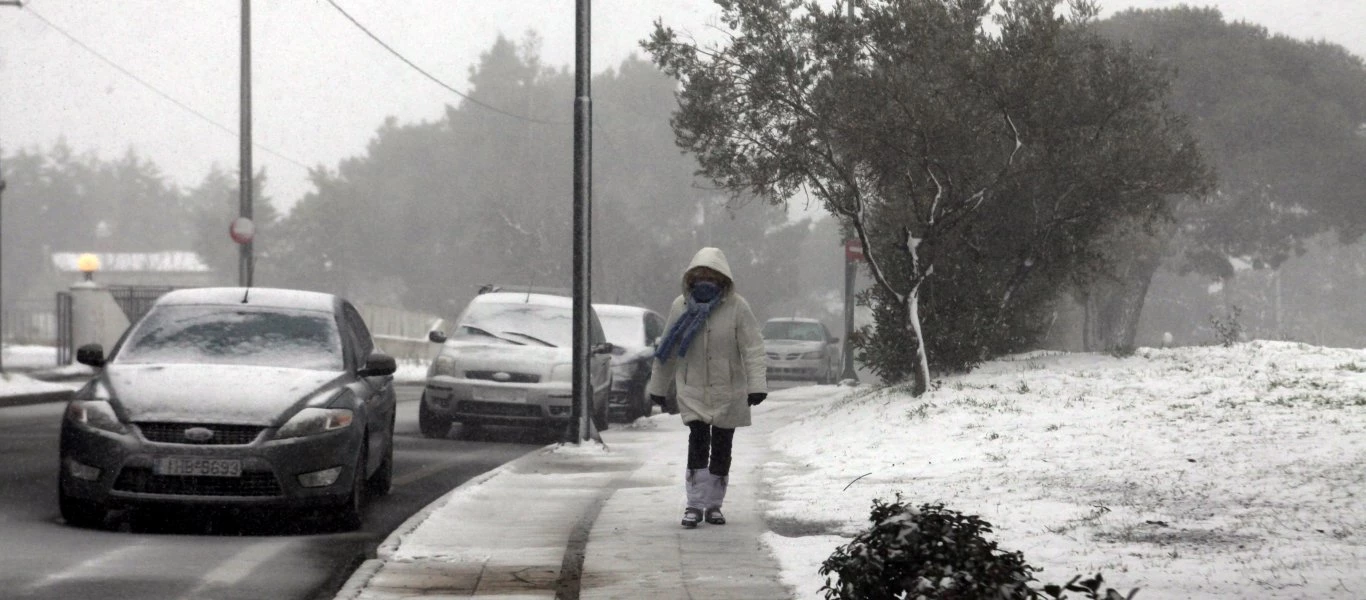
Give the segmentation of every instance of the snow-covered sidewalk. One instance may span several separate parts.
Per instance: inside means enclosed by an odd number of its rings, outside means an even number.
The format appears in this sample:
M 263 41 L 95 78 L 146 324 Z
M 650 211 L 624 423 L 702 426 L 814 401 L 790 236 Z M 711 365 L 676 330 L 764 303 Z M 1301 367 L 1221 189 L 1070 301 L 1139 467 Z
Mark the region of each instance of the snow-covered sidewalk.
M 1252 342 L 1229 348 L 1142 349 L 1128 359 L 1092 354 L 1031 353 L 989 363 L 967 375 L 949 377 L 919 400 L 902 390 L 818 386 L 787 392 L 807 395 L 813 409 L 769 437 L 777 459 L 764 467 L 770 498 L 763 506 L 772 531 L 763 538 L 782 561 L 785 578 L 802 599 L 822 598 L 819 563 L 865 526 L 873 498 L 893 500 L 899 491 L 907 504 L 942 503 L 949 509 L 979 515 L 994 525 L 1002 549 L 1021 551 L 1046 583 L 1102 572 L 1110 586 L 1142 589 L 1139 598 L 1354 598 L 1366 596 L 1366 353 L 1284 342 Z

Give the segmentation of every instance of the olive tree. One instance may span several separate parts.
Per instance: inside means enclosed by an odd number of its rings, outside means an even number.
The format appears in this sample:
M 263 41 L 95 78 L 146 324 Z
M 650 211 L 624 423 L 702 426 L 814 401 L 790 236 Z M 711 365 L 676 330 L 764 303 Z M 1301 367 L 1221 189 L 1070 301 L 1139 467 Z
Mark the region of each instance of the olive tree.
M 1105 42 L 1088 30 L 1097 10 L 1088 2 L 1073 2 L 1070 13 L 1058 15 L 1059 0 L 1004 0 L 994 17 L 986 0 L 874 0 L 862 3 L 851 17 L 844 6 L 792 0 L 718 0 L 727 37 L 714 45 L 685 40 L 661 22 L 644 44 L 660 67 L 681 82 L 673 124 L 679 145 L 696 155 L 701 173 L 736 194 L 754 194 L 778 204 L 797 194 L 811 194 L 863 242 L 878 327 L 863 346 L 876 352 L 870 364 L 892 382 L 914 374 L 913 392 L 927 389 L 935 343 L 1009 322 L 1022 297 L 1047 298 L 1048 294 L 1020 293 L 1047 273 L 1053 282 L 1097 256 L 1092 245 L 1112 222 L 1160 219 L 1169 208 L 1168 196 L 1201 192 L 1209 177 L 1182 120 L 1162 104 L 1167 74 L 1145 59 Z M 994 297 L 967 305 L 938 305 L 938 310 L 976 312 L 972 319 L 941 319 L 966 328 L 926 333 L 920 311 L 922 288 L 938 268 L 990 287 Z M 993 344 L 983 342 L 940 368 L 965 367 L 991 353 Z

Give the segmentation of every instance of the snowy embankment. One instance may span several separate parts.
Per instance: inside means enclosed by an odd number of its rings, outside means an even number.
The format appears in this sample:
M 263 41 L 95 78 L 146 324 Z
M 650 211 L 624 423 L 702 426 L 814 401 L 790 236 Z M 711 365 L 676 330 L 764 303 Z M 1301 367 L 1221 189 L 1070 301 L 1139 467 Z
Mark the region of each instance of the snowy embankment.
M 1123 589 L 1141 587 L 1140 598 L 1366 598 L 1366 410 L 1366 351 L 1317 347 L 1285 342 L 1253 342 L 1230 347 L 1142 349 L 1128 359 L 1092 354 L 1033 353 L 992 362 L 967 375 L 949 377 L 919 400 L 898 388 L 878 390 L 819 386 L 786 392 L 810 396 L 813 410 L 771 434 L 774 459 L 763 470 L 769 494 L 763 508 L 773 532 L 765 540 L 782 561 L 785 577 L 803 599 L 822 598 L 819 564 L 865 525 L 873 498 L 892 500 L 899 491 L 908 504 L 935 503 L 988 520 L 1002 549 L 1022 551 L 1044 582 L 1064 582 L 1077 574 L 1103 573 L 1108 583 Z

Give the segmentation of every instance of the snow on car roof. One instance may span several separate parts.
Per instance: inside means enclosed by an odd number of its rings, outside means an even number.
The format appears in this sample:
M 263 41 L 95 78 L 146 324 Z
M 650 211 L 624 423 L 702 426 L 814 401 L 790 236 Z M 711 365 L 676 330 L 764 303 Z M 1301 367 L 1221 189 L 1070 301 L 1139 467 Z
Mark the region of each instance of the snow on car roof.
M 549 306 L 571 308 L 573 303 L 571 298 L 555 295 L 535 293 L 515 292 L 491 292 L 475 296 L 472 302 L 482 304 L 486 303 L 505 304 L 522 303 Z
M 216 288 L 193 288 L 174 290 L 163 295 L 158 301 L 157 305 L 206 305 L 243 304 L 244 295 L 248 306 L 261 306 L 280 307 L 332 312 L 336 297 L 330 294 L 309 291 L 285 289 L 253 287 L 249 290 L 241 287 L 220 287 Z
M 789 322 L 812 323 L 820 323 L 819 319 L 811 318 L 786 317 L 784 318 L 772 318 L 767 320 L 766 322 Z
M 615 316 L 631 316 L 640 315 L 652 311 L 646 308 L 636 306 L 626 305 L 602 304 L 594 303 L 593 306 L 600 317 Z

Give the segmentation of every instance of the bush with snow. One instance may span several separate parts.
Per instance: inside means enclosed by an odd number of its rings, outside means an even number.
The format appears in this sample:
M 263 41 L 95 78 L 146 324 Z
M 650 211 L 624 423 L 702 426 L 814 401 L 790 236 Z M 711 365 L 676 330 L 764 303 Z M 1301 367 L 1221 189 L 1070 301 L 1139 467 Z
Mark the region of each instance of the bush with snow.
M 1110 588 L 1101 595 L 1102 575 L 1084 581 L 1077 577 L 1063 585 L 1050 584 L 1036 590 L 1030 586 L 1037 569 L 1026 562 L 1022 553 L 1000 550 L 996 542 L 983 537 L 992 531 L 991 524 L 978 517 L 947 509 L 941 504 L 923 504 L 918 508 L 904 505 L 899 494 L 894 502 L 888 503 L 875 499 L 870 517 L 872 526 L 835 551 L 821 566 L 820 574 L 826 577 L 825 600 L 987 600 L 1067 599 L 1067 592 L 1080 592 L 1083 598 L 1113 600 L 1127 598 Z

